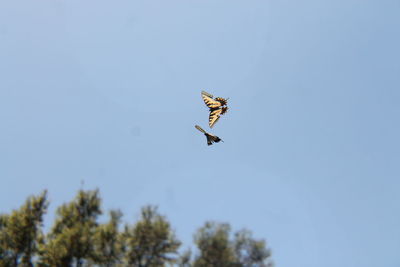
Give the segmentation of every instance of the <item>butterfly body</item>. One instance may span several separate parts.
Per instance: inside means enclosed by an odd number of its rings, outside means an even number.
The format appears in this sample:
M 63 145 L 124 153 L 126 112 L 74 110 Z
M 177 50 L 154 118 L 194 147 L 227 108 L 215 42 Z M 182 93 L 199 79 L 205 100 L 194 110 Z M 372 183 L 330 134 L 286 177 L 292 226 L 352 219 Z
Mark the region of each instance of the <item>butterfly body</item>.
M 222 97 L 218 97 L 214 99 L 222 104 L 220 105 L 223 106 L 227 105 L 227 99 L 221 98 Z

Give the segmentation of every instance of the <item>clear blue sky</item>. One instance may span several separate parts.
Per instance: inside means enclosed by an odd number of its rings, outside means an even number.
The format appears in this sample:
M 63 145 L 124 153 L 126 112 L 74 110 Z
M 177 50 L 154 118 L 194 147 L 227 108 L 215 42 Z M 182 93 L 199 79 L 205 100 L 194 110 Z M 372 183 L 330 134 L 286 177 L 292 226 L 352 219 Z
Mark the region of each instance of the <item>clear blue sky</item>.
M 48 228 L 56 206 L 72 199 L 84 180 L 84 189 L 100 188 L 105 209 L 120 208 L 125 213 L 124 220 L 132 222 L 138 217 L 140 206 L 154 203 L 171 220 L 179 238 L 189 245 L 193 232 L 207 220 L 230 222 L 235 230 L 245 227 L 251 229 L 256 237 L 265 238 L 272 249 L 274 262 L 280 267 L 355 267 L 400 267 L 400 50 L 400 0 L 304 0 L 225 1 L 211 0 L 194 1 L 78 0 L 1 0 L 0 8 L 0 212 L 8 212 L 20 206 L 27 196 L 48 189 L 52 204 L 45 223 Z M 196 123 L 207 129 L 207 110 L 199 96 L 202 88 L 217 96 L 229 97 L 230 110 L 211 131 L 226 141 L 207 148 L 205 138 L 193 127 Z

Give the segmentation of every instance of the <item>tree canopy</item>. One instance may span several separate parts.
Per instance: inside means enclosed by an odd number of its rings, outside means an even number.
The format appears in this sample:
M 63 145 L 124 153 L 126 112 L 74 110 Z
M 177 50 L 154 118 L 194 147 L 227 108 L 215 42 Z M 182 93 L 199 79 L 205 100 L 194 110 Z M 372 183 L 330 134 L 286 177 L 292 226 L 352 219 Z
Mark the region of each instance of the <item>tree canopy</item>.
M 112 210 L 108 212 L 109 220 L 101 224 L 98 219 L 103 213 L 101 205 L 101 198 L 98 190 L 79 190 L 76 196 L 73 200 L 58 207 L 55 219 L 51 228 L 47 233 L 43 233 L 43 220 L 49 204 L 46 190 L 37 196 L 30 196 L 23 205 L 9 214 L 0 214 L 0 266 L 32 266 L 49 267 L 53 266 L 78 267 L 88 266 L 111 267 L 133 266 L 142 267 L 176 266 L 187 267 L 263 267 L 272 266 L 271 259 L 271 254 L 264 240 L 257 240 L 252 237 L 252 233 L 245 229 L 233 233 L 228 223 L 207 222 L 197 230 L 194 236 L 195 251 L 188 250 L 182 251 L 181 247 L 182 243 L 175 234 L 174 230 L 166 216 L 160 214 L 156 206 L 146 206 L 141 209 L 141 217 L 135 222 L 122 224 L 122 211 Z

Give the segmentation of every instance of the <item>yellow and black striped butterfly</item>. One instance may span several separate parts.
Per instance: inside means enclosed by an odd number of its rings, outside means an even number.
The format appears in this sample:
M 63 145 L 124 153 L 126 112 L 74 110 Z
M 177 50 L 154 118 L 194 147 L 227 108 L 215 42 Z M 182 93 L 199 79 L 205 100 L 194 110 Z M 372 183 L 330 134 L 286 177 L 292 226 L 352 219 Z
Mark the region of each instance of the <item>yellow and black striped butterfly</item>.
M 204 101 L 207 106 L 211 109 L 213 109 L 221 107 L 227 105 L 227 100 L 229 99 L 223 99 L 225 98 L 218 97 L 214 99 L 212 95 L 204 91 L 202 91 L 201 94 Z
M 202 90 L 201 94 L 203 99 L 205 103 L 209 108 L 210 112 L 209 117 L 209 125 L 211 129 L 216 122 L 217 122 L 220 117 L 220 115 L 222 115 L 226 113 L 228 109 L 228 107 L 226 107 L 228 99 L 223 99 L 225 98 L 218 97 L 214 99 L 212 95 Z
M 212 145 L 214 142 L 217 143 L 221 141 L 223 142 L 224 141 L 217 136 L 213 135 L 209 133 L 208 133 L 198 125 L 195 125 L 196 130 L 197 129 L 205 135 L 207 139 L 207 143 L 208 145 Z

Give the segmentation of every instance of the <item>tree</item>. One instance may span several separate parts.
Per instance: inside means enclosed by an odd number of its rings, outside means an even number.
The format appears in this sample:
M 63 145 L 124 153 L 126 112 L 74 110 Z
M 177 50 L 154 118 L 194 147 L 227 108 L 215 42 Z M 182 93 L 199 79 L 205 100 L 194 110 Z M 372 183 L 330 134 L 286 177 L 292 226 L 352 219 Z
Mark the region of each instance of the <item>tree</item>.
M 28 198 L 23 206 L 19 210 L 15 210 L 9 215 L 0 215 L 0 260 L 1 266 L 33 266 L 32 260 L 33 256 L 37 253 L 38 245 L 42 235 L 41 229 L 43 221 L 43 215 L 46 213 L 48 205 L 47 196 L 47 192 L 45 191 L 37 197 L 33 196 Z
M 50 233 L 47 237 L 47 242 L 41 247 L 41 257 L 40 266 L 73 266 L 74 262 L 76 267 L 81 267 L 87 261 L 94 258 L 94 236 L 98 225 L 97 220 L 98 216 L 102 213 L 101 208 L 101 200 L 99 196 L 98 190 L 92 191 L 86 191 L 80 190 L 74 201 L 65 204 L 58 208 L 56 221 Z
M 270 251 L 266 248 L 265 241 L 261 240 L 254 240 L 250 231 L 246 230 L 242 230 L 235 233 L 235 237 L 233 240 L 230 236 L 231 228 L 229 224 L 220 224 L 213 222 L 207 222 L 204 226 L 197 231 L 194 240 L 199 250 L 199 254 L 194 261 L 194 267 L 218 266 L 225 267 L 263 267 L 272 266 L 272 264 L 269 260 L 270 255 Z
M 126 258 L 127 266 L 148 267 L 164 266 L 167 263 L 173 263 L 177 260 L 173 255 L 178 253 L 177 251 L 180 246 L 181 242 L 176 239 L 169 223 L 164 216 L 161 216 L 158 212 L 156 207 L 149 206 L 142 208 L 141 215 L 141 219 L 133 226 L 126 226 L 124 234 L 127 249 L 126 252 Z
M 210 266 L 231 267 L 236 266 L 236 260 L 235 256 L 234 251 L 229 240 L 230 228 L 229 224 L 219 224 L 211 222 L 207 222 L 204 227 L 200 228 L 195 236 L 194 240 L 201 254 L 197 256 L 194 262 L 194 267 L 206 267 Z
M 234 244 L 235 254 L 242 267 L 251 267 L 255 266 L 262 267 L 268 267 L 272 266 L 272 263 L 269 258 L 270 258 L 271 254 L 270 250 L 266 248 L 266 244 L 264 240 L 257 240 L 253 239 L 252 234 L 249 230 L 244 229 L 235 233 L 235 237 Z
M 55 266 L 68 267 L 125 267 L 129 266 L 140 267 L 161 267 L 168 266 L 191 267 L 271 267 L 271 254 L 264 240 L 255 240 L 249 230 L 242 230 L 232 233 L 230 225 L 226 223 L 207 222 L 195 233 L 194 242 L 198 249 L 193 254 L 190 249 L 179 253 L 181 242 L 177 239 L 169 221 L 159 213 L 156 206 L 146 206 L 142 208 L 139 220 L 122 228 L 121 224 L 122 212 L 115 210 L 109 211 L 109 220 L 99 224 L 99 218 L 102 213 L 101 200 L 98 190 L 86 191 L 80 189 L 74 199 L 58 207 L 54 224 L 47 234 L 42 233 L 43 219 L 49 205 L 46 191 L 37 196 L 29 197 L 19 209 L 13 211 L 9 214 L 0 214 L 0 267 L 51 267 Z

